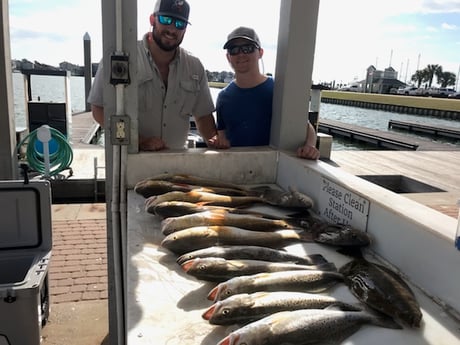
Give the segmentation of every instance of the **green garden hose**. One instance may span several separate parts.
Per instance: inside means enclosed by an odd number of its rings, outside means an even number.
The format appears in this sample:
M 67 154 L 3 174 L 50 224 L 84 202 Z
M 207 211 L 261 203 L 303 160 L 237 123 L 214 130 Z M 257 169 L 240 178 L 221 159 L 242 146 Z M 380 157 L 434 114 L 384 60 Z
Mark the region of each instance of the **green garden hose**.
M 51 135 L 51 141 L 49 142 L 50 148 L 49 158 L 50 162 L 49 171 L 49 176 L 55 176 L 65 169 L 69 169 L 73 159 L 73 151 L 65 136 L 59 131 L 49 126 L 49 128 Z M 43 150 L 40 150 L 40 145 L 43 145 L 41 141 L 37 138 L 37 128 L 24 138 L 17 146 L 17 151 L 19 152 L 20 147 L 26 143 L 27 143 L 26 152 L 26 158 L 30 168 L 40 173 L 44 174 L 46 169 L 44 161 L 45 161 L 44 157 Z

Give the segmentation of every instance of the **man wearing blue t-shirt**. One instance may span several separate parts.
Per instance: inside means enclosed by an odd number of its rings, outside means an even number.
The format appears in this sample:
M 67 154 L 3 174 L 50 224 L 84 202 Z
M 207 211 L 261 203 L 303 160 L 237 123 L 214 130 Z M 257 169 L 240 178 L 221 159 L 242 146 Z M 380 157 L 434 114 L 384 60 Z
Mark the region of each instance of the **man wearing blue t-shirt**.
M 227 50 L 227 59 L 235 73 L 235 79 L 220 92 L 217 98 L 216 107 L 218 135 L 216 141 L 216 147 L 225 148 L 240 146 L 260 146 L 269 145 L 272 114 L 272 107 L 274 83 L 274 79 L 261 73 L 259 69 L 259 60 L 263 55 L 264 51 L 257 35 L 253 29 L 245 27 L 239 27 L 230 33 L 223 48 Z M 307 141 L 296 151 L 299 157 L 315 160 L 319 158 L 319 152 L 316 148 L 316 134 L 312 124 L 307 124 Z

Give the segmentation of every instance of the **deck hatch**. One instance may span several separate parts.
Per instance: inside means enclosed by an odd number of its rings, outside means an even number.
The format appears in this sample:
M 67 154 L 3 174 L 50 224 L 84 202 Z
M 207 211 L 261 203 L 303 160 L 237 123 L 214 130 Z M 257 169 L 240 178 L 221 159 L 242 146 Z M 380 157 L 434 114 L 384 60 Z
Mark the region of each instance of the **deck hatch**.
M 400 194 L 405 193 L 425 193 L 446 192 L 446 191 L 437 187 L 421 182 L 409 177 L 402 175 L 357 175 L 361 178 L 378 185 L 384 188 Z

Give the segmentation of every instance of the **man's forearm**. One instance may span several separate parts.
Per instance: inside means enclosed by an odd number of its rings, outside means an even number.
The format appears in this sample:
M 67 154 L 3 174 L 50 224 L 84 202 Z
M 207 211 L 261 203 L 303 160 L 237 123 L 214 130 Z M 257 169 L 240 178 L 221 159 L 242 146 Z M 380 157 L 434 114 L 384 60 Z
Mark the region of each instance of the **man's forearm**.
M 196 124 L 199 131 L 201 135 L 205 141 L 206 142 L 213 137 L 217 135 L 217 131 L 213 115 L 209 113 L 209 115 L 204 116 L 195 119 Z
M 104 127 L 104 108 L 96 105 L 91 105 L 91 108 L 93 117 L 97 123 L 98 122 L 101 126 L 102 127 Z

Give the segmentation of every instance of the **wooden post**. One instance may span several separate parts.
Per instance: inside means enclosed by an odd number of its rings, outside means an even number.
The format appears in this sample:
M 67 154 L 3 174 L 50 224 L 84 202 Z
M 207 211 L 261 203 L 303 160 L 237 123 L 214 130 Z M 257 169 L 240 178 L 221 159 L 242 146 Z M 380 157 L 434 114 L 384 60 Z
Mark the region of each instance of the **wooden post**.
M 91 109 L 91 105 L 87 102 L 92 82 L 92 74 L 91 51 L 91 41 L 90 37 L 88 33 L 85 33 L 83 40 L 84 40 L 84 66 L 85 88 L 85 111 L 90 111 Z
M 15 116 L 13 106 L 13 94 L 12 77 L 10 47 L 9 22 L 9 9 L 8 0 L 1 2 L 0 9 L 0 76 L 0 99 L 1 99 L 0 106 L 0 159 L 2 163 L 0 165 L 0 180 L 14 179 L 18 178 L 17 159 L 15 148 L 16 144 L 15 121 Z

